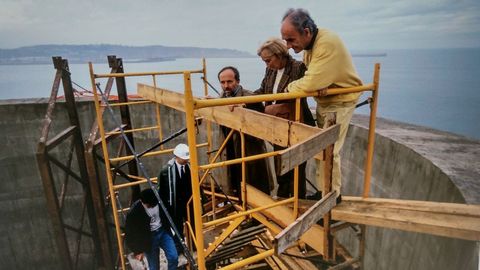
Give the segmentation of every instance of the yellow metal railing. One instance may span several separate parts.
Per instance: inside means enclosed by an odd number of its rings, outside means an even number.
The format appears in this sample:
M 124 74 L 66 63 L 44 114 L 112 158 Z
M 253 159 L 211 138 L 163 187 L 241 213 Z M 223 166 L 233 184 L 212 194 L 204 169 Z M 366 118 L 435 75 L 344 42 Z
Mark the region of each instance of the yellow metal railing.
M 107 106 L 103 104 L 100 95 L 97 90 L 96 83 L 96 79 L 101 78 L 115 78 L 141 76 L 152 76 L 154 86 L 156 86 L 156 76 L 163 75 L 183 75 L 185 71 L 153 72 L 123 73 L 101 74 L 95 74 L 93 68 L 93 64 L 89 62 L 89 68 L 92 88 L 94 95 L 94 101 L 101 141 L 107 179 L 108 188 L 110 195 L 113 217 L 115 225 L 117 242 L 120 260 L 121 268 L 126 270 L 126 264 L 125 260 L 126 256 L 123 244 L 123 236 L 118 213 L 125 212 L 125 209 L 118 209 L 116 200 L 116 190 L 120 190 L 129 187 L 147 183 L 147 179 L 137 176 L 127 175 L 136 181 L 120 184 L 114 184 L 114 172 L 111 164 L 122 161 L 128 161 L 134 159 L 134 155 L 130 155 L 111 158 L 108 149 L 107 137 L 110 135 L 117 135 L 122 133 L 118 131 L 110 132 L 105 132 L 103 115 L 100 108 Z M 142 127 L 128 130 L 124 130 L 124 133 L 132 133 L 153 130 L 158 130 L 159 138 L 161 141 L 163 137 L 161 125 L 160 105 L 156 103 L 156 126 Z M 151 101 L 133 101 L 131 102 L 123 102 L 110 104 L 112 107 L 138 105 L 152 103 Z M 164 150 L 162 145 L 162 150 L 147 153 L 143 156 L 148 157 L 172 153 L 173 149 Z M 196 153 L 196 147 L 203 147 L 208 146 L 211 150 L 211 137 L 209 137 L 209 142 L 193 146 Z M 206 76 L 205 61 L 203 70 L 193 70 L 189 73 L 203 73 L 203 76 Z M 156 176 L 149 181 L 156 182 Z M 196 239 L 193 239 L 195 245 L 197 245 Z M 187 225 L 191 232 L 191 226 Z
M 253 103 L 267 101 L 284 100 L 288 100 L 301 98 L 308 97 L 318 97 L 334 95 L 340 94 L 344 94 L 368 91 L 374 91 L 375 85 L 374 83 L 361 86 L 348 88 L 333 88 L 320 91 L 320 95 L 318 92 L 299 92 L 287 93 L 267 94 L 247 96 L 236 97 L 232 97 L 221 99 L 206 99 L 198 98 L 194 99 L 194 108 L 197 109 L 209 107 L 230 105 L 248 103 Z
M 109 156 L 103 120 L 103 115 L 101 111 L 101 99 L 97 91 L 95 79 L 93 75 L 93 67 L 92 63 L 89 63 L 89 69 L 91 77 L 91 83 L 94 95 L 94 101 L 97 118 L 97 122 L 100 132 L 103 155 L 105 160 L 105 165 L 107 177 L 108 188 L 110 196 L 112 211 L 113 216 L 115 225 L 118 249 L 119 251 L 122 269 L 125 269 L 125 260 L 123 242 L 119 220 L 116 198 L 113 181 L 113 177 L 111 171 L 111 166 L 109 160 Z
M 196 247 L 197 253 L 197 261 L 199 269 L 204 270 L 207 256 L 213 251 L 214 247 L 205 248 L 203 230 L 204 228 L 235 220 L 238 224 L 246 217 L 260 217 L 259 213 L 264 210 L 286 204 L 293 203 L 293 216 L 298 217 L 298 180 L 299 175 L 298 166 L 294 170 L 294 196 L 284 200 L 248 210 L 245 173 L 247 161 L 279 155 L 277 151 L 251 156 L 245 156 L 245 145 L 243 133 L 239 131 L 241 140 L 241 157 L 233 160 L 217 162 L 217 160 L 234 130 L 229 134 L 214 157 L 210 159 L 210 154 L 212 150 L 212 136 L 211 123 L 207 120 L 207 143 L 197 144 L 196 129 L 195 110 L 208 107 L 278 100 L 288 100 L 295 99 L 295 121 L 300 121 L 300 99 L 306 97 L 315 97 L 367 91 L 372 91 L 371 111 L 369 126 L 369 139 L 365 166 L 364 189 L 363 196 L 367 198 L 369 193 L 374 139 L 376 110 L 378 95 L 379 73 L 380 65 L 376 63 L 375 68 L 373 83 L 357 87 L 329 89 L 310 93 L 286 93 L 236 97 L 225 99 L 207 99 L 195 98 L 192 93 L 191 74 L 202 73 L 204 77 L 204 94 L 208 97 L 208 90 L 206 80 L 206 67 L 205 60 L 202 61 L 203 69 L 187 71 L 153 72 L 146 72 L 115 74 L 95 74 L 91 62 L 89 65 L 92 85 L 95 101 L 95 106 L 100 133 L 110 195 L 122 268 L 125 269 L 125 253 L 123 249 L 123 241 L 118 214 L 121 210 L 117 209 L 114 195 L 116 190 L 147 182 L 147 178 L 137 177 L 135 182 L 115 185 L 113 181 L 111 163 L 130 160 L 135 156 L 127 156 L 110 158 L 103 123 L 103 118 L 100 112 L 101 103 L 95 85 L 95 78 L 110 78 L 138 76 L 152 76 L 154 87 L 157 87 L 156 76 L 161 75 L 183 75 L 184 86 L 185 121 L 187 128 L 187 137 L 190 154 L 192 196 L 188 202 L 193 204 L 193 219 L 195 231 L 193 231 L 188 207 L 187 235 Z M 209 175 L 210 170 L 242 163 L 241 199 L 242 203 L 238 213 L 216 219 L 214 214 L 214 220 L 204 223 L 202 219 L 202 208 L 200 194 L 200 186 Z M 241 260 L 221 269 L 236 269 L 275 254 L 273 248 L 248 259 Z M 209 164 L 200 165 L 197 148 L 208 146 L 208 156 Z M 156 111 L 157 125 L 148 129 L 158 129 L 160 139 L 162 139 L 160 115 L 160 104 L 157 104 Z M 214 199 L 216 196 L 213 179 L 210 183 L 211 187 L 212 211 L 215 212 L 216 203 Z M 150 156 L 171 153 L 172 149 L 162 150 L 143 155 Z M 124 106 L 148 103 L 143 101 L 118 104 L 115 106 Z M 134 132 L 147 130 L 147 128 L 139 128 L 130 130 Z M 199 170 L 205 171 L 200 179 Z M 150 181 L 157 180 L 152 177 Z
M 216 225 L 227 222 L 236 218 L 249 215 L 253 213 L 283 205 L 290 203 L 294 201 L 294 197 L 286 199 L 271 204 L 260 207 L 254 208 L 249 210 L 245 210 L 236 214 L 233 214 L 223 218 L 217 219 L 213 221 L 204 223 L 204 227 L 208 227 Z
M 191 72 L 184 72 L 185 100 L 185 108 L 187 132 L 188 141 L 190 156 L 190 162 L 193 204 L 195 232 L 195 236 L 197 245 L 197 261 L 199 269 L 205 270 L 204 241 L 201 207 L 199 178 L 198 171 L 198 161 L 197 152 L 195 147 L 196 143 L 195 128 L 195 119 L 193 103 L 193 95 L 191 85 Z

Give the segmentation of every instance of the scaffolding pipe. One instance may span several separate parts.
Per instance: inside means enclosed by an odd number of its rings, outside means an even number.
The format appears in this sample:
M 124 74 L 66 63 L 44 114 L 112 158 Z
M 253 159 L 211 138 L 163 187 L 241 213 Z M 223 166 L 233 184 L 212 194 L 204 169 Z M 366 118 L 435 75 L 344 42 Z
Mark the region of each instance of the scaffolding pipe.
M 263 252 L 251 257 L 249 257 L 240 261 L 236 262 L 225 267 L 221 268 L 221 270 L 231 270 L 240 268 L 247 265 L 261 260 L 271 256 L 274 255 L 274 249 L 271 249 L 264 252 Z
M 114 103 L 110 104 L 111 107 L 125 106 L 132 105 L 139 105 L 152 103 L 152 101 L 148 100 L 143 100 L 141 101 L 124 102 Z M 101 107 L 106 107 L 106 105 L 102 104 Z
M 110 162 L 107 161 L 109 157 L 107 147 L 105 136 L 105 131 L 103 123 L 103 119 L 100 106 L 100 102 L 97 91 L 96 87 L 94 74 L 93 69 L 93 64 L 89 61 L 89 68 L 91 80 L 92 87 L 94 95 L 94 102 L 97 118 L 97 124 L 98 124 L 101 137 L 103 155 L 106 161 L 105 163 L 106 171 L 111 171 Z M 113 181 L 111 173 L 107 173 L 107 178 L 108 186 L 112 208 L 112 213 L 114 217 L 114 221 L 115 225 L 117 242 L 119 253 L 123 256 L 120 256 L 121 268 L 126 269 L 124 253 L 124 249 L 122 241 L 120 224 L 119 223 L 118 210 L 116 205 L 115 196 L 115 192 L 113 188 Z
M 246 180 L 246 172 L 245 151 L 245 136 L 242 131 L 238 133 L 240 133 L 241 145 L 241 184 L 240 191 L 241 189 L 242 207 L 243 211 L 247 211 L 247 201 Z
M 200 70 L 191 70 L 189 71 L 177 71 L 157 72 L 140 72 L 122 73 L 118 73 L 98 74 L 94 74 L 94 78 L 107 78 L 116 77 L 114 78 L 122 77 L 143 76 L 167 75 L 181 75 L 185 73 L 186 72 L 193 74 L 194 73 L 201 73 L 204 71 Z
M 233 219 L 244 216 L 261 211 L 267 209 L 294 202 L 294 198 L 292 197 L 287 199 L 277 202 L 264 206 L 241 212 L 219 219 L 212 221 L 204 223 L 204 227 L 208 227 L 227 222 Z
M 131 133 L 143 131 L 147 131 L 158 128 L 158 126 L 152 126 L 150 127 L 146 127 L 131 129 L 127 129 L 122 132 L 126 133 Z M 107 131 L 106 136 L 113 135 L 117 135 L 123 133 L 119 131 L 111 131 L 113 132 L 108 132 Z
M 299 98 L 310 97 L 317 97 L 341 94 L 353 93 L 367 91 L 373 91 L 375 86 L 374 83 L 356 87 L 344 88 L 337 88 L 327 89 L 322 91 L 308 92 L 301 92 L 269 94 L 246 96 L 225 98 L 209 99 L 194 99 L 194 105 L 195 109 L 218 106 L 232 105 L 234 104 L 251 103 L 267 101 L 272 101 L 287 100 Z
M 154 152 L 147 153 L 141 156 L 146 157 L 155 156 L 168 153 L 172 153 L 173 151 L 173 149 L 165 149 L 167 150 L 152 151 Z M 110 161 L 112 163 L 121 161 L 130 160 L 134 159 L 134 155 L 126 155 L 128 156 L 124 156 L 115 158 L 111 158 Z M 208 143 L 203 143 L 196 145 L 196 147 L 203 147 L 208 146 Z
M 233 134 L 234 130 L 232 129 L 229 133 L 227 137 L 224 141 L 216 154 L 213 159 L 213 161 L 214 161 L 220 156 L 228 141 Z M 199 182 L 199 185 L 202 185 L 203 182 L 206 178 L 211 169 L 207 169 L 203 175 Z M 193 196 L 191 196 L 188 201 L 187 204 L 187 213 L 189 218 L 190 218 L 190 214 L 189 207 L 190 203 L 192 202 Z M 212 184 L 213 186 L 213 187 L 210 192 L 213 194 L 215 194 L 214 186 L 212 182 L 214 182 L 212 178 L 211 186 Z M 215 196 L 212 196 L 212 207 L 214 211 L 215 208 L 213 204 L 215 201 L 213 198 L 215 198 Z
M 376 117 L 378 98 L 379 80 L 380 64 L 376 62 L 375 66 L 373 82 L 374 88 L 372 95 L 372 101 L 370 104 L 371 113 L 370 111 L 369 129 L 368 138 L 367 153 L 365 165 L 364 188 L 363 197 L 366 198 L 369 196 L 370 188 L 370 184 L 372 168 L 373 156 L 375 137 Z
M 281 151 L 274 151 L 272 152 L 271 152 L 260 154 L 249 156 L 247 157 L 234 159 L 215 163 L 213 163 L 205 165 L 201 165 L 200 164 L 199 169 L 204 170 L 210 169 L 237 164 L 244 162 L 247 162 L 255 160 L 260 159 L 266 158 L 278 155 Z
M 185 108 L 187 132 L 190 156 L 191 172 L 191 178 L 193 202 L 194 213 L 195 235 L 196 241 L 198 245 L 197 248 L 197 263 L 200 270 L 206 270 L 204 251 L 203 224 L 201 210 L 200 191 L 198 171 L 198 161 L 196 145 L 195 126 L 195 118 L 193 104 L 193 97 L 191 85 L 191 72 L 184 72 L 185 102 Z
M 298 212 L 299 194 L 299 186 L 298 188 L 299 180 L 299 170 L 298 166 L 295 166 L 294 171 L 294 194 L 293 215 L 293 216 L 295 220 L 298 216 Z M 300 120 L 300 103 L 301 99 L 297 98 L 296 100 L 295 98 L 295 122 L 299 122 Z

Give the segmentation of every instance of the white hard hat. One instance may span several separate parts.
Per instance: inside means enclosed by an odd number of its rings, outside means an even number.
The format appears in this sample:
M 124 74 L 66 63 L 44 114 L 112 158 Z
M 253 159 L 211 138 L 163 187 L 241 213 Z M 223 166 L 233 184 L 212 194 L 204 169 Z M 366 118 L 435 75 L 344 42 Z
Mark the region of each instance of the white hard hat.
M 185 160 L 189 160 L 190 157 L 189 152 L 189 147 L 185 144 L 178 144 L 175 148 L 173 152 L 173 154 L 177 157 Z

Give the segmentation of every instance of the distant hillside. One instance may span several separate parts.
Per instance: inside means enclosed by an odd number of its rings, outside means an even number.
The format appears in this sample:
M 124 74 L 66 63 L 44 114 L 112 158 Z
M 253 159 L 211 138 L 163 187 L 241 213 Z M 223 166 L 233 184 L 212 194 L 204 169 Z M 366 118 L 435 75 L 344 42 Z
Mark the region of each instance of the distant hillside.
M 69 63 L 106 62 L 107 55 L 115 55 L 122 58 L 126 62 L 155 62 L 172 60 L 176 58 L 217 58 L 226 57 L 231 58 L 254 57 L 250 54 L 242 51 L 227 49 L 188 47 L 171 47 L 158 45 L 138 47 L 102 44 L 103 45 L 40 45 L 10 49 L 0 49 L 0 64 L 50 64 L 52 56 L 61 56 L 68 59 Z

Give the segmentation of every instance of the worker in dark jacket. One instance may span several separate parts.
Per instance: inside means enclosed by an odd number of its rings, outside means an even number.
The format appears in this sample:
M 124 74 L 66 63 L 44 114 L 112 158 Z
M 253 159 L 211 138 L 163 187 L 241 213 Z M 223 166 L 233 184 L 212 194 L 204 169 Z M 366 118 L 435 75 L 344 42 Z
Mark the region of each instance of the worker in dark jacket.
M 247 162 L 245 176 L 246 182 L 256 188 L 269 195 L 273 187 L 273 175 L 270 171 L 267 158 Z M 239 71 L 234 67 L 228 66 L 221 69 L 217 75 L 223 91 L 222 98 L 248 96 L 253 95 L 251 91 L 244 89 L 240 84 L 240 76 Z M 235 131 L 226 145 L 226 160 L 232 160 L 242 157 L 241 136 L 239 131 Z M 242 172 L 242 164 L 233 164 L 228 167 L 228 177 L 234 195 L 240 196 L 241 192 Z M 249 156 L 267 153 L 265 144 L 263 140 L 249 135 L 245 135 L 245 156 Z M 262 102 L 245 104 L 247 109 L 263 112 L 264 108 Z M 232 129 L 222 126 L 220 131 L 225 139 Z
M 159 260 L 159 248 L 163 249 L 168 262 L 168 270 L 176 269 L 178 264 L 178 255 L 167 219 L 165 215 L 160 209 L 158 201 L 152 189 L 145 189 L 140 194 L 140 200 L 137 200 L 132 206 L 126 217 L 125 230 L 125 236 L 126 244 L 134 254 L 136 259 L 143 260 L 143 256 L 146 256 L 150 270 L 158 270 L 160 265 Z
M 189 147 L 185 144 L 178 144 L 173 151 L 174 156 L 161 171 L 158 177 L 158 185 L 160 197 L 167 209 L 174 222 L 178 232 L 182 235 L 180 235 L 183 239 L 183 225 L 187 218 L 187 203 L 192 194 L 191 177 L 189 159 Z M 191 207 L 190 215 L 193 217 L 193 207 Z M 192 227 L 193 225 L 193 219 L 192 221 Z

